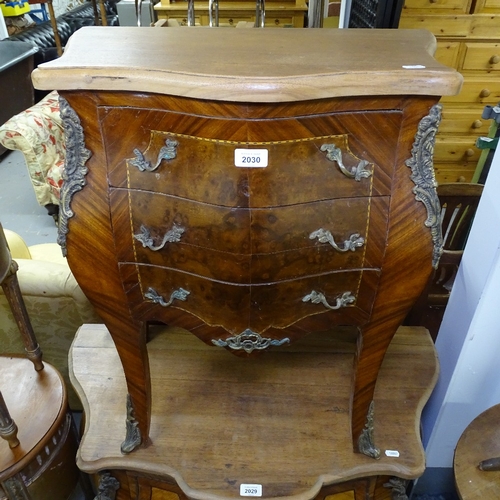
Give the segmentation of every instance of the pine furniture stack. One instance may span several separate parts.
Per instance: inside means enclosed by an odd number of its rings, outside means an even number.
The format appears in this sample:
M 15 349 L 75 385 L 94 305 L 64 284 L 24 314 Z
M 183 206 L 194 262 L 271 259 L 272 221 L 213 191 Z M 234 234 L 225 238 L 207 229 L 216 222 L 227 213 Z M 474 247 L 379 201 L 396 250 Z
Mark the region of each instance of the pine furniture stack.
M 496 0 L 406 0 L 398 27 L 415 29 L 426 28 L 437 37 L 438 46 L 435 59 L 458 70 L 464 77 L 464 85 L 459 95 L 442 97 L 443 119 L 436 141 L 435 156 L 436 177 L 439 183 L 452 182 L 472 182 L 481 152 L 476 146 L 477 137 L 488 136 L 490 121 L 482 119 L 482 113 L 486 105 L 497 106 L 500 102 L 500 2 Z

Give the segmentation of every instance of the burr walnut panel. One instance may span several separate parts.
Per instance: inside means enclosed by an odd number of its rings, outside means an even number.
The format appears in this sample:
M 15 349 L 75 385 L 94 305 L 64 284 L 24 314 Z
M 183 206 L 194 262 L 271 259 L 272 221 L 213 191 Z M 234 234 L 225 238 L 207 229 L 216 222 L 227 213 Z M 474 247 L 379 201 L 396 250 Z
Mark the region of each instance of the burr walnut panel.
M 144 320 L 159 320 L 169 324 L 174 317 L 177 325 L 186 327 L 176 310 L 185 311 L 199 318 L 208 326 L 221 328 L 221 333 L 240 334 L 248 329 L 260 334 L 270 329 L 279 329 L 281 336 L 287 336 L 281 330 L 310 316 L 327 314 L 329 324 L 364 324 L 370 313 L 379 272 L 375 270 L 356 270 L 330 273 L 293 280 L 256 285 L 243 285 L 207 279 L 175 270 L 146 265 L 121 264 L 120 269 L 129 303 L 133 313 Z M 217 300 L 218 308 L 211 307 L 212 302 Z M 186 325 L 191 321 L 186 319 Z
M 336 197 L 346 197 L 390 194 L 390 177 L 395 167 L 395 155 L 402 113 L 396 111 L 353 113 L 336 113 L 291 119 L 245 120 L 199 117 L 170 112 L 104 108 L 99 111 L 105 141 L 110 185 L 117 187 L 138 188 L 223 206 L 254 207 L 268 207 L 309 202 Z M 236 148 L 263 148 L 269 151 L 269 166 L 265 168 L 234 168 L 234 152 Z M 119 142 L 111 139 L 118 123 L 127 125 Z M 349 178 L 354 168 L 367 173 L 354 182 Z M 160 160 L 162 151 L 171 148 L 173 158 Z M 331 148 L 340 150 L 340 160 L 349 174 L 342 173 L 337 160 L 339 154 Z M 143 162 L 155 171 L 143 171 L 139 166 Z M 188 185 L 182 180 L 187 176 L 192 180 Z M 317 178 L 322 178 L 325 182 L 317 183 Z M 284 130 L 292 132 L 285 135 Z
M 347 268 L 380 267 L 384 248 L 377 244 L 377 237 L 385 235 L 389 201 L 388 197 L 331 200 L 314 203 L 264 209 L 237 209 L 210 205 L 145 191 L 113 189 L 111 195 L 114 225 L 126 229 L 115 233 L 118 259 L 123 262 L 136 262 L 175 268 L 210 278 L 238 283 L 264 283 Z M 117 219 L 130 217 L 129 230 L 126 223 Z M 129 212 L 122 209 L 124 205 L 129 206 Z

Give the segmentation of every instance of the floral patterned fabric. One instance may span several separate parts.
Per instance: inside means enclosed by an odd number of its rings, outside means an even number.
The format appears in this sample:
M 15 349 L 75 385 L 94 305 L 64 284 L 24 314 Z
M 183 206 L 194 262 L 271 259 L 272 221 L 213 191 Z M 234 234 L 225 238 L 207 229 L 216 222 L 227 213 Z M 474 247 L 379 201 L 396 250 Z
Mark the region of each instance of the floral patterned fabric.
M 65 161 L 66 151 L 62 122 L 60 117 L 58 93 L 53 91 L 35 105 L 13 117 L 0 127 L 0 143 L 8 149 L 21 151 L 24 155 L 37 200 L 40 205 L 44 206 L 50 203 L 59 204 L 60 192 Z

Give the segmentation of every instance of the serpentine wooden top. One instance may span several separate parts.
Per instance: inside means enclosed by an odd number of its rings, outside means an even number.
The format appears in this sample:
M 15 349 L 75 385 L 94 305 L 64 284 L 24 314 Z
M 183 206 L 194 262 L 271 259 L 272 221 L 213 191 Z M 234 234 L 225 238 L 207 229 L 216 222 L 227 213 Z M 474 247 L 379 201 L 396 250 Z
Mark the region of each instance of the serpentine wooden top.
M 148 92 L 207 99 L 242 102 L 281 102 L 347 96 L 418 95 L 456 95 L 460 89 L 463 78 L 459 73 L 438 63 L 432 56 L 436 45 L 435 36 L 424 30 L 283 29 L 173 28 L 118 27 L 84 27 L 73 34 L 61 58 L 39 66 L 32 74 L 34 86 L 39 89 L 75 90 L 79 89 Z

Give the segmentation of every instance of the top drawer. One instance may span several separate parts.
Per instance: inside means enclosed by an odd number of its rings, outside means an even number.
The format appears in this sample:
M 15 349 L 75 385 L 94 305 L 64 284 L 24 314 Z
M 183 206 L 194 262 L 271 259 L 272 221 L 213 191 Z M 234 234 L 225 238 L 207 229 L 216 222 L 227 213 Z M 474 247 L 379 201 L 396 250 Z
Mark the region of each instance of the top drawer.
M 220 206 L 248 208 L 283 206 L 329 199 L 391 194 L 391 177 L 394 170 L 401 116 L 399 112 L 385 112 L 350 113 L 320 117 L 294 119 L 245 121 L 233 120 L 208 119 L 196 127 L 197 136 L 164 129 L 193 130 L 189 118 L 179 121 L 176 114 L 157 111 L 158 119 L 148 118 L 148 129 L 144 124 L 147 119 L 140 116 L 145 112 L 120 109 L 120 113 L 111 113 L 132 124 L 120 141 L 111 140 L 114 121 L 108 113 L 102 123 L 108 161 L 108 178 L 111 186 L 150 191 Z M 225 136 L 253 138 L 270 137 L 267 141 L 225 139 Z M 267 159 L 262 156 L 256 159 L 254 150 L 259 150 Z M 244 156 L 238 161 L 237 150 L 242 150 Z M 234 122 L 238 122 L 238 130 L 233 134 Z
M 463 70 L 477 70 L 496 71 L 500 70 L 500 43 L 465 43 L 466 51 L 463 66 Z
M 403 13 L 408 10 L 430 10 L 442 12 L 451 11 L 467 13 L 469 11 L 471 2 L 470 0 L 406 0 Z

